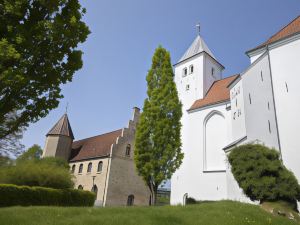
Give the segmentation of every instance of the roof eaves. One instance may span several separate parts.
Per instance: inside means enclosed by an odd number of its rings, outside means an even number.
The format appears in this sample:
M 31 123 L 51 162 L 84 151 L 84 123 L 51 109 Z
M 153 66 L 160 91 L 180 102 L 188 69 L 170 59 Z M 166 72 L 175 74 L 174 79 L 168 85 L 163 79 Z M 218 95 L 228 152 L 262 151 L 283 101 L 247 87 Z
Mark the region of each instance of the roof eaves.
M 230 98 L 226 99 L 223 100 L 210 103 L 208 103 L 199 107 L 192 108 L 191 106 L 191 108 L 186 111 L 188 112 L 192 112 L 192 111 L 201 109 L 207 107 L 215 105 L 222 103 L 228 102 L 230 99 Z

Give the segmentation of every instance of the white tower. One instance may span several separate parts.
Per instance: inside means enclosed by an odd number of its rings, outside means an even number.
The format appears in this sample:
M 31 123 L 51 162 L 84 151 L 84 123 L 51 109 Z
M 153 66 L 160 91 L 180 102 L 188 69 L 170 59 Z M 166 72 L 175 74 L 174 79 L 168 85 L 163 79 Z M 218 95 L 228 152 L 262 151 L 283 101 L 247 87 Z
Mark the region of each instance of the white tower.
M 175 80 L 180 99 L 183 105 L 183 111 L 188 110 L 197 99 L 201 99 L 204 97 L 214 81 L 222 78 L 222 73 L 224 66 L 219 63 L 206 44 L 199 33 L 196 38 L 191 45 L 180 59 L 174 66 L 175 74 Z

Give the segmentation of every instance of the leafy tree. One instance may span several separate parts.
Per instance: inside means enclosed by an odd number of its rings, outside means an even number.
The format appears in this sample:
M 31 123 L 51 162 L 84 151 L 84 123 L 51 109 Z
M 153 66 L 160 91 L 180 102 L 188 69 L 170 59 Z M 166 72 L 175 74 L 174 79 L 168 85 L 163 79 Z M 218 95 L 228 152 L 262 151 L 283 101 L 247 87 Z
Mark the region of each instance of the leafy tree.
M 7 167 L 11 166 L 13 163 L 13 162 L 10 158 L 6 156 L 0 155 L 0 168 Z
M 0 183 L 5 184 L 10 184 L 32 186 L 37 186 L 55 188 L 57 189 L 72 188 L 74 185 L 72 178 L 73 178 L 69 170 L 69 166 L 66 166 L 67 162 L 62 159 L 55 158 L 51 158 L 26 160 L 21 163 L 18 163 L 15 165 L 7 167 L 2 167 L 0 171 Z
M 23 133 L 24 129 L 23 127 L 19 127 L 18 129 L 8 135 L 3 138 L 0 138 L 0 154 L 4 156 L 8 156 L 12 158 L 15 158 L 19 156 L 24 150 L 24 146 L 21 142 L 21 140 L 23 137 Z M 7 121 L 11 121 L 15 119 L 16 113 L 10 113 L 6 118 Z M 0 130 L 6 130 L 6 124 L 1 124 L 0 122 Z
M 234 148 L 229 155 L 229 161 L 231 165 L 232 172 L 239 185 L 247 196 L 252 200 L 259 200 L 260 202 L 267 201 L 283 200 L 294 203 L 296 200 L 300 200 L 300 187 L 294 174 L 285 167 L 280 160 L 278 151 L 274 150 L 262 145 L 256 144 L 246 144 Z
M 149 188 L 151 193 L 151 204 L 155 204 L 158 186 L 166 179 L 170 179 L 172 175 L 182 162 L 183 154 L 181 151 L 181 144 L 180 135 L 181 125 L 180 121 L 182 114 L 181 104 L 179 100 L 177 90 L 174 81 L 174 76 L 169 53 L 163 47 L 158 47 L 156 50 L 152 59 L 152 65 L 146 78 L 148 86 L 147 95 L 149 96 L 145 99 L 143 109 L 137 129 L 135 143 L 135 161 L 138 173 L 142 176 Z
M 34 122 L 48 114 L 50 110 L 57 107 L 60 99 L 62 98 L 60 85 L 72 80 L 73 74 L 82 67 L 82 52 L 77 49 L 78 44 L 84 42 L 89 34 L 89 30 L 85 23 L 82 21 L 82 17 L 85 13 L 78 0 L 0 0 L 0 125 L 0 140 L 15 132 L 21 127 L 26 127 L 30 122 Z M 14 119 L 9 118 L 12 112 L 17 113 Z
M 17 161 L 17 165 L 19 163 L 35 160 L 37 160 L 41 158 L 43 151 L 40 146 L 35 144 L 26 151 L 21 155 L 17 158 L 16 163 Z

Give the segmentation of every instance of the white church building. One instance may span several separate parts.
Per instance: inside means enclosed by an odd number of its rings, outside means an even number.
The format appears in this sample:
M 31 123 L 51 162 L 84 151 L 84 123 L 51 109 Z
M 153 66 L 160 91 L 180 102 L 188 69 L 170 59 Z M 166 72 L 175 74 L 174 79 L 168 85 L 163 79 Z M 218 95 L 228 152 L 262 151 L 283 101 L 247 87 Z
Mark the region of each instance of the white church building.
M 199 34 L 178 62 L 174 65 L 175 79 L 180 99 L 183 105 L 182 130 L 182 149 L 184 153 L 184 159 L 182 164 L 172 177 L 171 182 L 171 204 L 185 204 L 186 197 L 192 197 L 197 200 L 216 200 L 227 199 L 243 201 L 250 201 L 243 194 L 232 174 L 226 156 L 234 146 L 251 142 L 258 142 L 278 150 L 285 166 L 292 171 L 300 183 L 300 35 L 300 15 L 266 41 L 257 47 L 246 52 L 250 60 L 250 66 L 239 74 L 223 78 L 222 73 L 224 66 L 217 60 Z

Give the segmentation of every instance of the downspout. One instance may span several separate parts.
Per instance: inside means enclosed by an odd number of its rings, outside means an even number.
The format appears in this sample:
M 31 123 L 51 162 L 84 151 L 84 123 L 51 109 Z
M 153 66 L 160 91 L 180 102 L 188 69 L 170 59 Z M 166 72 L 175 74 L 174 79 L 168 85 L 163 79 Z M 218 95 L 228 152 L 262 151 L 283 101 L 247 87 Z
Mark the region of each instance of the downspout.
M 269 67 L 270 73 L 271 85 L 272 93 L 274 108 L 275 120 L 277 133 L 278 143 L 279 151 L 280 155 L 280 159 L 282 162 L 282 156 L 281 145 L 279 131 L 278 124 L 277 113 L 275 99 L 274 92 L 273 81 L 271 65 L 270 59 L 269 46 L 269 45 L 266 46 L 268 57 Z

